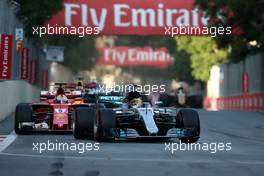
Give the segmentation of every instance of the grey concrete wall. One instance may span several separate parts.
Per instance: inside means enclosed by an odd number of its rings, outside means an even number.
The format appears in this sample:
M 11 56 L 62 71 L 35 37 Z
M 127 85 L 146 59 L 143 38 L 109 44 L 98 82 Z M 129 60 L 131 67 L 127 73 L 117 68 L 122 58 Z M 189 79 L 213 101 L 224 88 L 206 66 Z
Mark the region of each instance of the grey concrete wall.
M 247 72 L 249 76 L 249 93 L 251 93 L 264 92 L 264 56 L 263 52 L 255 55 L 249 55 L 245 60 L 238 63 L 226 64 L 220 65 L 220 71 L 222 74 L 224 79 L 223 80 L 224 84 L 220 85 L 220 96 L 226 96 L 239 95 L 243 94 L 242 87 L 242 80 L 243 72 Z
M 247 72 L 248 70 L 249 78 L 249 91 L 252 92 L 263 92 L 264 90 L 264 54 L 259 54 L 257 55 L 247 57 L 249 58 L 245 61 L 245 66 Z
M 39 102 L 40 90 L 38 87 L 35 87 L 28 83 L 24 81 L 4 81 L 0 82 L 0 121 L 4 119 L 14 112 L 17 104 L 23 102 L 27 102 L 29 103 L 35 101 Z
M 36 85 L 32 85 L 25 81 L 21 81 L 19 77 L 20 67 L 21 54 L 16 51 L 15 32 L 16 28 L 24 28 L 23 22 L 17 18 L 16 13 L 19 8 L 19 4 L 14 3 L 10 0 L 0 0 L 0 34 L 12 34 L 13 38 L 12 65 L 12 80 L 8 81 L 0 81 L 0 121 L 2 120 L 14 112 L 17 104 L 21 102 L 30 102 L 39 100 L 41 81 L 41 77 L 42 77 L 41 73 L 43 68 L 47 69 L 49 66 L 48 62 L 45 60 L 45 56 L 42 50 L 42 46 L 41 46 L 35 41 L 33 41 L 24 35 L 24 47 L 29 48 L 29 62 L 33 59 L 38 60 L 38 82 Z

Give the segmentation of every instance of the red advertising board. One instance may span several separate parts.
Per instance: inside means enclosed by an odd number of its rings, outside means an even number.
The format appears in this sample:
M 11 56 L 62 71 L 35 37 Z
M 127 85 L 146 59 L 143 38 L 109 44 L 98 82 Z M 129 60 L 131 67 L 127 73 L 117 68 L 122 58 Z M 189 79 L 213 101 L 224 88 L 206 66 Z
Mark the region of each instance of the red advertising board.
M 31 84 L 36 84 L 38 80 L 37 79 L 37 73 L 38 75 L 37 71 L 38 67 L 37 69 L 37 61 L 35 60 L 31 60 L 30 63 L 30 80 L 29 80 Z
M 164 28 L 170 26 L 187 26 L 200 27 L 205 26 L 207 22 L 205 18 L 202 17 L 202 13 L 200 10 L 194 9 L 193 0 L 161 0 L 157 1 L 151 0 L 106 0 L 65 0 L 63 9 L 46 24 L 55 27 L 63 26 L 72 27 L 78 27 L 82 26 L 99 27 L 100 31 L 100 34 L 109 35 L 160 35 L 164 35 Z
M 101 65 L 107 65 L 128 66 L 147 66 L 162 69 L 166 68 L 174 62 L 174 58 L 169 54 L 166 48 L 162 48 L 154 49 L 150 47 L 141 47 L 143 48 L 135 47 L 134 48 L 128 47 L 113 47 L 109 48 L 99 48 L 99 55 L 98 64 Z
M 29 79 L 28 78 L 28 64 L 29 60 L 28 56 L 29 52 L 28 48 L 23 48 L 22 50 L 22 54 L 20 66 L 20 79 L 25 80 Z
M 10 35 L 2 34 L 1 37 L 0 58 L 0 79 L 3 80 L 9 80 L 11 79 L 12 69 L 12 35 Z
M 42 70 L 42 88 L 44 89 L 48 89 L 48 70 L 44 69 L 46 70 Z
M 204 102 L 204 108 L 210 110 L 236 110 L 251 111 L 264 112 L 264 93 L 246 93 L 248 94 L 244 94 L 233 96 L 228 96 L 216 98 L 212 97 L 205 97 Z

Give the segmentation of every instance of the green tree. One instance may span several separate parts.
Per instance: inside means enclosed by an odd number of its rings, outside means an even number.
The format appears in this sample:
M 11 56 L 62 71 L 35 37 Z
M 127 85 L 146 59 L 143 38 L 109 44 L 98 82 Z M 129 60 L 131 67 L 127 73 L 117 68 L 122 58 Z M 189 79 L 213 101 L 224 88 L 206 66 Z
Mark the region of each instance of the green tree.
M 191 58 L 189 53 L 188 53 L 184 50 L 179 50 L 175 55 L 175 59 L 173 64 L 170 68 L 170 69 L 173 74 L 177 79 L 179 81 L 184 81 L 191 84 L 193 83 L 195 79 L 194 78 L 192 74 L 191 62 Z
M 95 47 L 95 37 L 85 37 L 81 38 L 77 36 L 53 36 L 52 38 L 48 37 L 44 37 L 45 42 L 46 44 L 51 45 L 64 46 L 65 48 L 64 62 L 62 64 L 70 68 L 73 72 L 77 73 L 78 71 L 85 70 L 92 68 L 96 63 L 96 59 L 98 55 L 97 51 Z
M 95 45 L 94 37 L 86 37 L 82 39 L 78 39 L 80 40 L 78 44 L 75 46 L 67 46 L 68 49 L 66 50 L 65 55 L 65 60 L 64 64 L 69 67 L 75 72 L 77 73 L 79 71 L 86 70 L 92 68 L 96 63 L 96 59 L 98 55 Z
M 44 24 L 46 22 L 55 14 L 60 10 L 61 10 L 63 6 L 62 4 L 63 0 L 16 0 L 20 5 L 20 6 L 17 12 L 17 16 L 25 22 L 26 33 L 28 36 L 32 36 L 32 31 L 33 33 L 32 27 L 40 26 Z
M 233 35 L 229 36 L 219 36 L 215 38 L 216 41 L 219 47 L 224 48 L 231 47 L 232 51 L 230 56 L 232 61 L 236 62 L 242 60 L 246 55 L 250 53 L 254 53 L 264 51 L 264 13 L 263 9 L 264 5 L 264 1 L 262 0 L 247 1 L 235 0 L 195 0 L 195 3 L 201 7 L 206 13 L 209 18 L 209 25 L 216 26 L 231 26 Z M 254 40 L 253 44 L 249 43 Z
M 212 66 L 216 64 L 229 62 L 228 61 L 228 50 L 226 49 L 218 49 L 217 44 L 211 37 L 197 36 L 183 36 L 179 37 L 176 37 L 177 47 L 177 51 L 179 52 L 183 52 L 189 53 L 181 56 L 185 59 L 188 60 L 190 56 L 191 64 L 192 74 L 196 80 L 206 81 L 209 77 L 209 72 Z
M 64 65 L 69 67 L 72 71 L 77 72 L 81 70 L 89 69 L 95 64 L 96 60 L 97 52 L 95 48 L 95 44 L 94 37 L 88 37 L 80 38 L 76 36 L 48 36 L 41 38 L 34 36 L 34 40 L 38 41 L 41 44 L 53 45 L 64 46 L 65 48 L 65 59 L 63 63 Z M 26 33 L 28 36 L 33 37 L 32 34 L 33 30 L 32 27 L 40 26 L 44 25 L 48 21 L 49 21 L 51 17 L 63 8 L 63 0 L 15 0 L 20 4 L 20 8 L 18 9 L 17 16 L 24 21 L 25 25 Z

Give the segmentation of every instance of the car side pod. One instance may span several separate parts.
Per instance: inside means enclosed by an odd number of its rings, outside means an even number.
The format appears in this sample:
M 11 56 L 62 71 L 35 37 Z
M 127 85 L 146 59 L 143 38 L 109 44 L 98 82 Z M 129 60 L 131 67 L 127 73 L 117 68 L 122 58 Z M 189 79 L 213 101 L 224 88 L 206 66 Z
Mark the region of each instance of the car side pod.
M 179 127 L 183 130 L 182 137 L 178 138 L 183 142 L 188 143 L 192 143 L 197 142 L 200 137 L 200 122 L 198 112 L 192 109 L 180 109 L 177 114 L 176 119 L 176 120 L 179 124 L 180 122 Z

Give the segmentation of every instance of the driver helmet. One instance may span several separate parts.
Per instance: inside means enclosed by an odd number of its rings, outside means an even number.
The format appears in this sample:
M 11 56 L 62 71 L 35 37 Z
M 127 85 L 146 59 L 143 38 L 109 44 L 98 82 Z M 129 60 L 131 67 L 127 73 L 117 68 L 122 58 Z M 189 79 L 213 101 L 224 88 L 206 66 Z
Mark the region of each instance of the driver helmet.
M 93 83 L 89 83 L 86 89 L 87 94 L 90 95 L 95 95 L 96 93 L 96 87 L 97 87 L 95 82 L 91 82 Z
M 134 108 L 142 106 L 142 102 L 141 97 L 139 92 L 135 91 L 131 91 L 131 93 L 130 91 L 127 97 L 127 99 L 129 103 L 130 107 L 134 107 Z
M 66 95 L 61 94 L 56 96 L 56 100 L 58 103 L 65 104 L 68 102 L 68 99 Z
M 179 94 L 183 94 L 185 90 L 184 91 L 184 87 L 182 83 L 180 83 L 180 85 L 177 90 L 178 95 Z
M 76 88 L 76 90 L 83 90 L 83 85 L 82 81 L 78 81 Z
M 130 106 L 133 108 L 137 108 L 142 106 L 142 100 L 139 98 L 135 98 L 130 101 Z
M 66 96 L 63 88 L 59 87 L 57 91 L 57 93 L 55 99 L 57 103 L 65 104 L 68 103 L 68 99 L 67 96 Z

